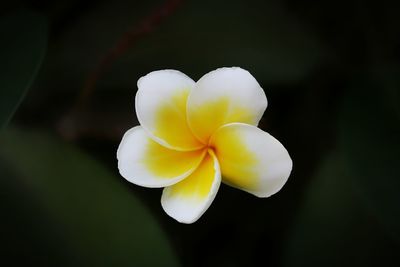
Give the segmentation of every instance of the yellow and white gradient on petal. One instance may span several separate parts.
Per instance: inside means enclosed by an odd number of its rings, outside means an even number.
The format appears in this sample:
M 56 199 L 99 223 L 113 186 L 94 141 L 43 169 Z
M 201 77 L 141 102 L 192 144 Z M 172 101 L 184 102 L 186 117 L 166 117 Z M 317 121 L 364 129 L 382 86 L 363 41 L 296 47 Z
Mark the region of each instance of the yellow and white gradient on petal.
M 267 106 L 267 99 L 263 90 L 253 76 L 247 71 L 237 67 L 231 68 L 220 68 L 205 75 L 196 83 L 183 73 L 173 70 L 154 71 L 139 79 L 135 103 L 136 113 L 141 126 L 135 127 L 127 131 L 122 139 L 117 152 L 119 173 L 130 182 L 145 187 L 164 187 L 161 199 L 162 207 L 169 216 L 182 223 L 192 223 L 198 220 L 209 207 L 217 194 L 221 181 L 259 197 L 267 197 L 279 191 L 286 182 L 292 170 L 292 161 L 285 147 L 272 136 L 256 127 Z
M 183 151 L 188 151 L 198 149 L 205 145 L 198 141 L 192 133 L 187 123 L 186 110 L 187 99 L 195 83 L 194 81 L 181 72 L 173 70 L 163 70 L 161 71 L 154 71 L 139 79 L 138 84 L 138 90 L 135 101 L 136 111 L 138 119 L 141 125 L 155 141 L 168 148 Z
M 204 156 L 206 151 L 202 150 L 184 152 L 172 150 L 162 146 L 148 137 L 147 133 L 139 126 L 127 130 L 120 144 L 117 152 L 118 166 L 121 175 L 129 181 L 135 184 L 146 187 L 164 187 L 178 182 L 190 175 L 198 167 Z
M 281 143 L 269 134 L 254 126 L 241 123 L 233 123 L 222 126 L 217 131 L 211 139 L 210 145 L 214 147 L 216 155 L 219 161 L 224 183 L 248 192 L 259 197 L 267 197 L 279 191 L 287 181 L 292 169 L 292 161 L 287 151 Z
M 247 71 L 237 67 L 232 68 L 221 68 L 204 75 L 195 85 L 189 96 L 187 104 L 188 123 L 194 134 L 202 141 L 207 143 L 210 136 L 222 125 L 233 122 L 241 122 L 257 126 L 267 106 L 267 99 L 263 90 L 253 76 Z
M 166 213 L 178 221 L 184 223 L 193 223 L 208 209 L 215 197 L 219 188 L 221 181 L 221 174 L 217 158 L 211 149 L 207 154 L 197 169 L 190 176 L 178 183 L 164 189 L 161 200 L 162 206 Z

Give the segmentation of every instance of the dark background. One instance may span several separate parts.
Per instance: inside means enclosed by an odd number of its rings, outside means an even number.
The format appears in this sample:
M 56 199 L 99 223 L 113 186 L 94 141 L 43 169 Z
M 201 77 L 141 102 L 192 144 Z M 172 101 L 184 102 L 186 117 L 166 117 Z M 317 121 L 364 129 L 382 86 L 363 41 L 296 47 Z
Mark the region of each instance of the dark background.
M 0 5 L 0 128 L 0 220 L 0 265 L 5 266 L 317 266 L 400 266 L 400 177 L 399 173 L 400 129 L 400 5 L 392 1 L 240 1 L 236 0 L 224 1 L 62 1 L 3 1 Z M 261 199 L 222 184 L 215 201 L 200 220 L 191 225 L 179 224 L 164 213 L 160 204 L 161 189 L 147 189 L 131 184 L 120 177 L 117 169 L 116 150 L 124 132 L 139 123 L 133 110 L 137 79 L 153 70 L 169 68 L 180 70 L 196 80 L 209 71 L 224 66 L 239 66 L 250 71 L 265 90 L 270 104 L 259 126 L 283 143 L 293 159 L 294 167 L 288 182 L 280 192 L 268 199 Z

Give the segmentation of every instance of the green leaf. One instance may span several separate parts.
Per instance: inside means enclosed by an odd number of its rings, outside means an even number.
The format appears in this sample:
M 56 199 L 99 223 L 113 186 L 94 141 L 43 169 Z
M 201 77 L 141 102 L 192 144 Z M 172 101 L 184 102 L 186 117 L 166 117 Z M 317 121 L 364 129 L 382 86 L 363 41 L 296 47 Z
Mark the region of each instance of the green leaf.
M 15 192 L 7 196 L 16 203 L 8 203 L 13 206 L 20 206 L 24 199 L 30 201 L 27 205 L 31 208 L 24 220 L 36 222 L 38 226 L 41 222 L 47 226 L 36 229 L 38 231 L 48 228 L 48 232 L 41 237 L 35 237 L 50 240 L 42 243 L 48 243 L 54 241 L 52 250 L 57 252 L 59 261 L 50 265 L 59 266 L 178 266 L 177 260 L 165 234 L 158 223 L 145 207 L 129 189 L 129 185 L 121 177 L 113 175 L 95 161 L 80 151 L 48 134 L 6 130 L 0 138 L 0 158 L 5 166 L 15 174 L 13 176 L 1 174 L 2 191 L 12 188 L 21 188 L 23 194 Z M 37 213 L 32 216 L 33 207 L 39 207 Z M 8 186 L 11 184 L 16 182 L 17 186 Z M 13 178 L 18 180 L 8 181 Z
M 341 153 L 335 153 L 326 158 L 305 192 L 305 198 L 301 205 L 288 237 L 286 250 L 284 256 L 285 266 L 396 266 L 400 263 L 397 256 L 398 246 L 394 241 L 387 236 L 374 216 L 370 214 L 354 189 L 354 185 L 345 164 Z
M 3 128 L 11 118 L 24 96 L 27 90 L 31 85 L 38 71 L 44 57 L 47 41 L 47 24 L 44 18 L 37 14 L 26 11 L 15 14 L 6 16 L 0 19 L 0 35 L 3 39 L 0 43 L 0 61 L 1 59 L 0 69 L 0 128 Z

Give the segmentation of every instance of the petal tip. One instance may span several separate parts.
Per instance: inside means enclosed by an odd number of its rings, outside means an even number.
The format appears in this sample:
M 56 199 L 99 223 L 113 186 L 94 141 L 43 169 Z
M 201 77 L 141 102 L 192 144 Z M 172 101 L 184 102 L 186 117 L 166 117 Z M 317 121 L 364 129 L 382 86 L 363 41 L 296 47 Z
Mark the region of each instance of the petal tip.
M 208 209 L 215 198 L 221 182 L 221 175 L 218 162 L 214 154 L 209 152 L 209 156 L 204 159 L 202 163 L 193 174 L 181 182 L 171 187 L 166 187 L 163 191 L 161 199 L 161 203 L 162 207 L 167 214 L 178 222 L 188 224 L 196 222 Z
M 150 72 L 147 74 L 142 76 L 138 79 L 137 84 L 138 89 L 139 89 L 143 86 L 141 86 L 147 79 L 151 79 L 153 76 L 160 75 L 168 75 L 172 74 L 173 75 L 177 75 L 189 80 L 193 80 L 190 77 L 180 71 L 172 69 L 164 69 L 160 70 L 157 70 Z M 193 82 L 194 84 L 194 81 Z
M 180 223 L 189 224 L 191 224 L 195 222 L 204 214 L 205 210 L 204 211 L 200 213 L 194 212 L 188 212 L 188 210 L 182 209 L 178 209 L 176 208 L 181 206 L 176 204 L 178 203 L 171 202 L 168 198 L 167 193 L 163 192 L 161 199 L 161 205 L 166 214 L 173 219 Z M 166 190 L 166 188 L 165 187 L 164 191 Z
M 285 148 L 283 147 L 286 151 L 286 156 L 285 163 L 283 163 L 282 170 L 283 168 L 282 174 L 277 179 L 276 177 L 277 183 L 276 187 L 272 190 L 262 190 L 259 192 L 253 192 L 254 195 L 260 198 L 266 198 L 271 196 L 277 193 L 282 190 L 282 189 L 286 184 L 292 172 L 293 164 L 293 162 L 290 156 Z

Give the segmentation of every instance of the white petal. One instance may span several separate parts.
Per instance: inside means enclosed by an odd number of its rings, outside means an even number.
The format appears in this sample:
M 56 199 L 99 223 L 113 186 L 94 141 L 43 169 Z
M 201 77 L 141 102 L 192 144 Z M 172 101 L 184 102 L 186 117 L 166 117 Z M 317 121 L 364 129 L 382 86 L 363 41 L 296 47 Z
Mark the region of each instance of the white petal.
M 192 223 L 198 220 L 204 212 L 208 209 L 215 197 L 219 188 L 221 181 L 221 175 L 218 162 L 213 152 L 210 149 L 209 152 L 203 160 L 199 167 L 189 176 L 180 182 L 164 189 L 161 200 L 162 206 L 167 214 L 178 221 L 184 223 Z
M 149 137 L 142 127 L 138 126 L 130 129 L 124 135 L 117 151 L 118 167 L 121 175 L 129 181 L 135 184 L 147 187 L 164 187 L 178 182 L 190 175 L 199 165 L 206 151 L 196 151 L 184 152 L 168 149 L 158 144 Z
M 194 85 L 194 81 L 181 72 L 173 70 L 162 70 L 152 72 L 143 77 L 138 80 L 138 90 L 135 101 L 137 117 L 141 125 L 155 141 L 164 146 L 173 149 L 184 151 L 199 149 L 203 146 L 195 137 L 188 126 L 186 114 L 186 110 L 187 98 Z
M 279 191 L 287 181 L 292 169 L 292 161 L 287 151 L 281 143 L 269 134 L 254 126 L 241 123 L 230 123 L 218 129 L 211 139 L 211 146 L 214 147 L 220 165 L 223 178 L 223 182 L 253 194 L 259 197 L 267 197 Z
M 222 125 L 233 122 L 241 122 L 257 126 L 267 106 L 267 99 L 263 90 L 253 76 L 246 70 L 236 67 L 231 68 L 221 68 L 204 75 L 196 84 L 189 96 L 187 105 L 188 123 L 194 134 L 203 142 L 207 142 L 210 136 Z

